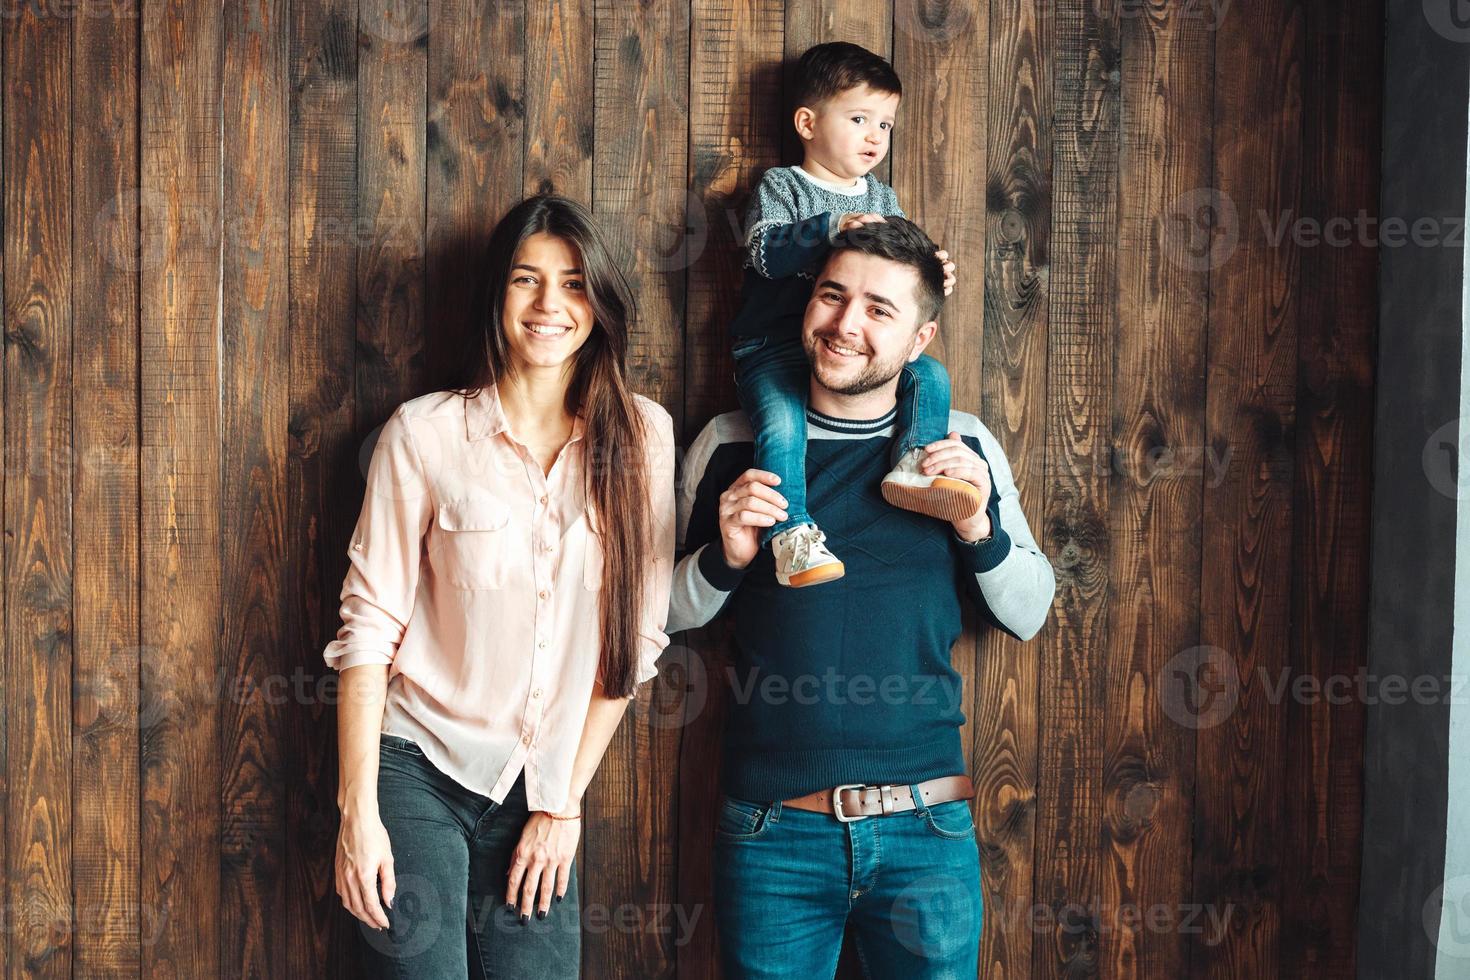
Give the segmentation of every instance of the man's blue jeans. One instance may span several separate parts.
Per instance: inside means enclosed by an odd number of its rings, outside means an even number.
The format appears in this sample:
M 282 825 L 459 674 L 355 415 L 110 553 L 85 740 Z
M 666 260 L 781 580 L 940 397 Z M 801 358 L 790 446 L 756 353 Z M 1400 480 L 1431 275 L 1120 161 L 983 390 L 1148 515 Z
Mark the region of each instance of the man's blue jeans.
M 754 434 L 754 466 L 775 473 L 782 479 L 777 489 L 787 501 L 787 519 L 763 530 L 761 544 L 766 545 L 773 535 L 805 523 L 814 523 L 807 511 L 805 462 L 807 435 L 806 409 L 811 367 L 799 336 L 755 336 L 736 339 L 732 348 L 738 397 Z M 941 363 L 925 354 L 903 368 L 899 382 L 891 461 L 893 465 L 910 448 L 922 446 L 947 437 L 951 394 L 947 372 Z
M 951 801 L 845 823 L 830 815 L 725 796 L 720 805 L 714 852 L 715 905 L 722 963 L 727 980 L 829 980 L 836 970 L 845 927 L 851 925 L 859 958 L 867 976 L 884 980 L 973 980 L 978 971 L 978 953 L 983 914 L 978 848 L 968 801 Z

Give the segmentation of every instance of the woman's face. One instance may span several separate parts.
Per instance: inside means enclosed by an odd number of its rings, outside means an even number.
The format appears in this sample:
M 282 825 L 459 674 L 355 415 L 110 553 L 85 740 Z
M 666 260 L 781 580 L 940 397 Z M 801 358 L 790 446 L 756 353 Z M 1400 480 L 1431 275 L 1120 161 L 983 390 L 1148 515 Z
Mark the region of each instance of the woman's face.
M 532 371 L 571 366 L 569 362 L 594 330 L 595 319 L 582 274 L 580 255 L 570 242 L 548 233 L 539 232 L 525 239 L 516 251 L 506 288 L 502 313 L 502 322 L 511 356 L 517 371 Z

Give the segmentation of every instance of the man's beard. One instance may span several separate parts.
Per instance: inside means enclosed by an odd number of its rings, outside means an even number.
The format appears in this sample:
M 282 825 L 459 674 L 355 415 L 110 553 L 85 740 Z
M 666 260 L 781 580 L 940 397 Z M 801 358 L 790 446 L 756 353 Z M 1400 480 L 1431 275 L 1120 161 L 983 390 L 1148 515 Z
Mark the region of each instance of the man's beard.
M 811 334 L 805 342 L 806 355 L 812 368 L 812 375 L 821 386 L 833 394 L 850 396 L 863 394 L 883 386 L 894 379 L 907 363 L 907 357 L 900 353 L 886 363 L 870 358 L 867 367 L 850 381 L 839 386 L 830 383 L 822 376 L 823 370 L 818 359 L 818 348 L 826 337 L 821 334 Z

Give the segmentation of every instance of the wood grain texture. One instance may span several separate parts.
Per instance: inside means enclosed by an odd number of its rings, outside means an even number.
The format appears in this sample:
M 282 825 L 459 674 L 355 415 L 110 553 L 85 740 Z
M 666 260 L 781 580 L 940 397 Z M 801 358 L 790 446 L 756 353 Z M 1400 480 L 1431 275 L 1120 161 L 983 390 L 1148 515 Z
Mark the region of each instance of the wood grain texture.
M 818 41 L 849 39 L 891 58 L 905 85 L 892 152 L 877 174 L 959 267 L 932 351 L 950 368 L 956 408 L 977 413 L 1002 442 L 1059 586 L 1051 622 L 1026 645 L 982 628 L 971 611 L 951 659 L 966 683 L 962 745 L 974 780 L 985 899 L 981 977 L 1351 976 L 1361 833 L 1363 706 L 1266 697 L 1280 670 L 1326 678 L 1364 666 L 1375 293 L 1371 248 L 1309 248 L 1271 240 L 1258 215 L 1350 216 L 1377 206 L 1380 76 L 1377 4 L 1116 5 L 1045 0 L 255 0 L 119 2 L 65 17 L 22 3 L 0 25 L 0 191 L 3 195 L 4 431 L 0 824 L 6 908 L 25 910 L 0 943 L 0 976 L 360 976 L 360 929 L 336 897 L 335 675 L 324 663 L 364 481 L 363 447 L 398 403 L 432 389 L 472 321 L 470 293 L 487 233 L 521 194 L 557 192 L 591 205 L 637 292 L 629 380 L 671 411 L 685 447 L 712 416 L 735 408 L 726 327 L 739 299 L 745 202 L 765 167 L 801 162 L 786 103 L 794 59 Z M 719 977 L 710 865 L 732 633 L 720 623 L 673 638 L 658 680 L 634 702 L 590 789 L 578 868 L 586 921 L 583 974 L 596 978 Z M 1200 720 L 1222 677 L 1239 679 L 1228 712 Z M 861 975 L 849 940 L 838 976 Z
M 1104 864 L 1098 834 L 1103 812 L 1102 757 L 1105 727 L 1102 668 L 1110 629 L 1109 535 L 1110 481 L 1098 462 L 1110 460 L 1113 391 L 1112 362 L 1118 323 L 1113 297 L 1117 269 L 1119 97 L 1119 28 L 1117 14 L 1082 0 L 1070 0 L 1056 7 L 1053 100 L 1055 115 L 1048 324 L 1045 507 L 1037 533 L 1056 570 L 1057 592 L 1053 622 L 1041 638 L 1034 882 L 1031 907 L 1038 912 L 1033 924 L 1030 977 L 1099 977 L 1102 931 L 1097 899 Z
M 1212 659 L 1198 666 L 1194 684 L 1213 687 L 1227 670 L 1236 677 L 1233 711 L 1201 711 L 1196 739 L 1192 900 L 1207 909 L 1205 931 L 1188 934 L 1191 977 L 1269 976 L 1279 969 L 1282 811 L 1285 754 L 1283 710 L 1266 695 L 1290 661 L 1292 483 L 1297 369 L 1297 310 L 1299 256 L 1289 237 L 1274 243 L 1259 216 L 1299 212 L 1302 13 L 1297 4 L 1246 2 L 1231 10 L 1231 29 L 1215 31 L 1214 180 L 1220 200 L 1211 214 L 1206 430 L 1200 475 L 1204 490 L 1200 644 Z M 1256 71 L 1241 74 L 1232 67 L 1255 55 Z
M 1190 889 L 1190 810 L 1194 789 L 1194 733 L 1168 716 L 1162 690 L 1181 656 L 1199 643 L 1202 482 L 1163 454 L 1202 446 L 1205 390 L 1204 367 L 1208 276 L 1197 260 L 1196 228 L 1179 215 L 1211 178 L 1210 80 L 1213 76 L 1213 38 L 1197 19 L 1176 7 L 1137 10 L 1121 24 L 1121 97 L 1125 122 L 1119 161 L 1117 284 L 1118 321 L 1113 372 L 1109 639 L 1104 683 L 1106 728 L 1103 749 L 1103 858 L 1099 913 L 1110 937 L 1101 950 L 1104 976 L 1123 977 L 1187 976 L 1188 954 L 1184 936 L 1168 922 L 1132 911 L 1159 908 L 1170 914 Z
M 4 168 L 3 299 L 6 330 L 4 451 L 6 478 L 4 517 L 6 535 L 4 713 L 6 758 L 4 904 L 15 919 L 6 928 L 11 975 L 66 978 L 73 970 L 75 905 L 73 894 L 73 710 L 71 680 L 74 671 L 73 378 L 72 240 L 74 216 L 70 191 L 73 59 L 70 23 L 27 5 L 4 19 Z
M 1367 665 L 1368 559 L 1377 298 L 1375 249 L 1359 240 L 1343 248 L 1317 246 L 1302 254 L 1298 325 L 1298 359 L 1293 504 L 1292 660 L 1294 673 L 1319 678 L 1353 675 Z M 1354 932 L 1362 839 L 1364 704 L 1355 698 L 1343 704 L 1285 699 L 1286 795 L 1281 973 L 1313 979 L 1354 975 L 1356 967 Z M 1319 220 L 1377 212 L 1381 119 L 1376 87 L 1383 74 L 1382 48 L 1374 31 L 1382 16 L 1377 4 L 1358 1 L 1338 6 L 1306 5 L 1303 49 L 1301 214 Z
M 220 668 L 223 603 L 221 508 L 221 279 L 222 231 L 221 74 L 225 28 L 222 8 L 171 0 L 145 6 L 141 74 L 140 344 L 142 661 L 140 665 L 141 908 L 158 918 L 157 935 L 143 945 L 142 975 L 183 980 L 222 974 L 220 919 L 199 911 L 218 909 L 221 893 L 221 808 L 220 707 L 214 680 Z
M 74 936 L 73 976 L 138 976 L 142 938 L 152 926 L 140 913 L 138 869 L 140 865 L 138 691 L 140 614 L 137 587 L 139 571 L 138 299 L 135 257 L 138 247 L 138 36 L 129 17 L 114 7 L 106 14 L 73 21 L 73 118 L 90 121 L 72 129 L 73 179 L 72 259 L 74 276 L 88 288 L 73 290 L 73 384 L 87 396 L 73 401 L 74 511 L 90 518 L 74 523 L 75 585 L 72 614 L 75 640 L 72 766 L 74 801 L 72 889 L 85 899 L 93 922 Z
M 522 187 L 524 195 L 555 192 L 589 204 L 592 197 L 592 163 L 595 145 L 593 71 L 593 4 L 582 0 L 525 0 L 525 150 Z
M 339 502 L 362 488 L 354 426 L 356 321 L 357 60 L 357 0 L 292 0 L 290 33 L 289 288 L 289 380 L 286 547 L 287 558 L 286 641 L 307 695 L 281 718 L 282 738 L 291 748 L 284 761 L 287 825 L 285 974 L 353 978 L 361 974 L 357 931 L 335 892 L 334 874 L 337 819 L 336 713 L 322 683 L 335 673 L 315 655 L 336 635 L 338 594 L 347 569 L 347 546 L 358 511 Z
M 467 334 L 480 326 L 472 312 L 488 230 L 521 198 L 524 106 L 524 22 L 520 6 L 489 0 L 434 0 L 430 13 L 431 28 L 428 59 L 429 104 L 426 125 L 427 214 L 426 225 L 426 310 L 431 376 L 443 377 L 454 367 Z M 435 25 L 453 25 L 453 30 L 432 30 Z
M 276 732 L 281 706 L 271 703 L 278 682 L 292 667 L 280 613 L 286 599 L 287 443 L 289 373 L 255 370 L 259 365 L 288 363 L 288 91 L 289 39 L 286 0 L 254 0 L 225 6 L 221 151 L 232 164 L 222 174 L 220 437 L 234 464 L 221 470 L 220 531 L 231 547 L 221 549 L 221 572 L 231 600 L 224 604 L 218 657 L 223 675 L 239 680 L 219 690 L 221 813 L 220 975 L 225 978 L 282 975 L 286 958 L 286 798 L 279 776 L 289 748 Z
M 981 399 L 977 412 L 1004 446 L 1028 515 L 1046 514 L 1046 452 L 1048 315 L 1051 221 L 1052 64 L 1053 4 L 1023 1 L 990 4 L 984 97 L 984 196 L 986 212 L 983 266 L 984 284 Z M 1028 920 L 1014 899 L 1031 891 L 1035 857 L 1037 750 L 1042 734 L 1036 709 L 1042 687 L 1037 651 L 993 630 L 980 634 L 972 693 L 974 708 L 971 737 L 985 867 L 985 899 L 1000 923 Z M 991 928 L 981 945 L 982 972 L 998 976 L 1027 975 L 1035 933 L 1029 928 Z M 924 38 L 939 29 L 916 16 L 904 20 Z

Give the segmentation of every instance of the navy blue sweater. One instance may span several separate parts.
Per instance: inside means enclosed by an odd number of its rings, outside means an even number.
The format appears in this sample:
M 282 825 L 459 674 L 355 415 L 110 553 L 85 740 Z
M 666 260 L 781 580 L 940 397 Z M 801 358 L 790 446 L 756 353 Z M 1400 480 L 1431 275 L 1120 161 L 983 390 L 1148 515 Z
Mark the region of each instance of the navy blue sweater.
M 725 611 L 733 615 L 738 649 L 728 677 L 733 696 L 724 739 L 722 789 L 731 796 L 762 801 L 785 799 L 844 783 L 908 783 L 965 771 L 960 739 L 962 681 L 950 664 L 950 649 L 962 632 L 961 597 L 969 597 L 989 625 L 1024 640 L 1038 633 L 1054 598 L 1054 572 L 1029 531 L 1003 450 L 974 415 L 952 411 L 949 425 L 990 464 L 993 486 L 988 506 L 993 536 L 977 545 L 960 541 L 950 524 L 890 506 L 880 496 L 880 482 L 887 471 L 894 413 L 868 422 L 833 419 L 808 410 L 808 508 L 847 573 L 839 580 L 798 590 L 777 583 L 771 551 L 763 548 L 745 570 L 727 566 L 718 537 L 718 497 L 753 461 L 752 435 L 742 412 L 712 419 L 685 457 L 679 497 L 679 561 L 674 578 L 668 632 L 701 626 Z

